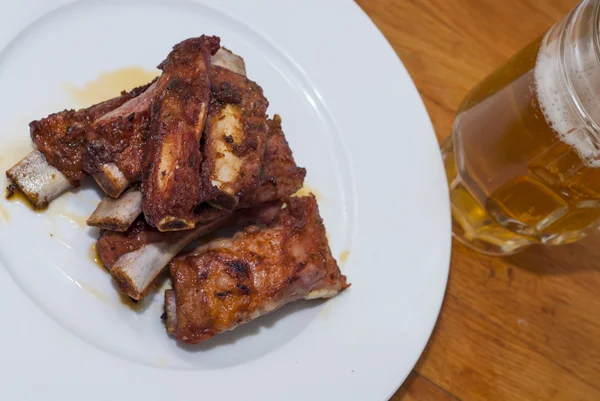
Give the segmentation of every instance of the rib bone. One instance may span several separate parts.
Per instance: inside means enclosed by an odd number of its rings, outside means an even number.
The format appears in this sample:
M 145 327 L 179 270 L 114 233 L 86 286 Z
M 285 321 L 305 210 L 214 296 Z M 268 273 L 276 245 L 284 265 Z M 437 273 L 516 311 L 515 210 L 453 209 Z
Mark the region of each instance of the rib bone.
M 211 64 L 214 66 L 218 66 L 232 71 L 236 73 L 241 75 L 246 76 L 246 72 L 244 59 L 227 49 L 223 47 L 221 47 L 216 54 L 211 57 Z
M 103 191 L 109 196 L 113 198 L 118 198 L 125 189 L 129 186 L 129 182 L 120 169 L 113 163 L 108 163 L 100 166 L 99 173 L 94 175 L 94 178 Z
M 166 322 L 167 333 L 170 335 L 175 336 L 177 327 L 176 302 L 176 298 L 174 290 L 170 289 L 169 290 L 165 290 L 164 309 L 166 317 Z
M 48 163 L 44 155 L 39 150 L 35 150 L 7 171 L 6 175 L 25 195 L 35 208 L 44 208 L 54 199 L 70 188 L 71 186 L 65 175 Z
M 103 229 L 122 232 L 126 231 L 141 212 L 142 208 L 142 196 L 140 191 L 136 188 L 131 188 L 120 197 L 116 199 L 106 196 L 100 203 L 92 215 L 88 218 L 87 223 L 90 226 L 98 227 Z

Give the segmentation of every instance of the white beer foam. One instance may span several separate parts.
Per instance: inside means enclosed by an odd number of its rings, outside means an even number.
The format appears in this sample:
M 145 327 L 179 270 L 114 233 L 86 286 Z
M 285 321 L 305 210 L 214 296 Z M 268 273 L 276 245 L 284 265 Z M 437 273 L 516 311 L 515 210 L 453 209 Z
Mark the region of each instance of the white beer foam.
M 553 42 L 545 45 L 539 52 L 534 72 L 535 86 L 539 104 L 547 123 L 558 135 L 560 139 L 574 148 L 586 164 L 598 167 L 600 166 L 600 151 L 594 142 L 600 140 L 600 138 L 594 138 L 593 133 L 584 127 L 582 120 L 575 107 L 564 80 L 557 43 Z M 577 94 L 580 102 L 586 111 L 599 109 L 593 91 L 592 81 L 598 83 L 600 76 L 597 61 L 594 54 L 579 54 L 573 65 L 568 66 L 573 70 L 568 72 L 571 83 Z

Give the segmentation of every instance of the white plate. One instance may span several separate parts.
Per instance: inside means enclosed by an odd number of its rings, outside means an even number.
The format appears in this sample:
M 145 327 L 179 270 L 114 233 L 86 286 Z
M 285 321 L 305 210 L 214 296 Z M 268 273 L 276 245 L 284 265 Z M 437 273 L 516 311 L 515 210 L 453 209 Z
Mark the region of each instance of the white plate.
M 160 319 L 162 304 L 159 294 L 136 311 L 121 303 L 106 272 L 94 264 L 89 254 L 98 232 L 86 227 L 84 221 L 101 196 L 91 185 L 58 199 L 45 213 L 35 213 L 18 203 L 0 200 L 0 314 L 4 321 L 0 336 L 0 398 L 45 400 L 196 399 L 325 400 L 385 400 L 399 387 L 421 353 L 437 318 L 447 281 L 450 247 L 450 219 L 445 177 L 433 129 L 414 85 L 388 43 L 355 3 L 348 1 L 309 2 L 235 1 L 213 3 L 116 1 L 69 4 L 57 0 L 10 2 L 0 16 L 0 89 L 0 167 L 4 170 L 29 149 L 28 122 L 65 107 L 80 107 L 64 88 L 66 84 L 80 88 L 99 74 L 126 66 L 154 67 L 165 57 L 172 45 L 183 39 L 205 33 L 220 35 L 223 44 L 246 58 L 249 77 L 261 84 L 271 103 L 269 112 L 282 114 L 285 131 L 299 164 L 308 168 L 307 184 L 319 193 L 319 202 L 334 252 L 353 287 L 328 302 L 301 302 L 195 347 L 181 346 L 166 335 Z

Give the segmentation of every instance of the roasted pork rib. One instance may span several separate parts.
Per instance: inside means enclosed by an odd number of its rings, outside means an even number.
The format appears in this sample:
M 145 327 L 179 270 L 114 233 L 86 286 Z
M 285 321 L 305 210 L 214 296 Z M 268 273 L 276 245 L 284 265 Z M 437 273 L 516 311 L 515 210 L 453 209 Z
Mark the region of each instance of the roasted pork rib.
M 253 190 L 259 185 L 259 181 L 266 140 L 268 102 L 259 86 L 245 77 L 227 69 L 215 66 L 211 72 L 212 95 L 203 148 L 202 178 L 203 182 L 203 200 L 215 206 L 231 210 L 237 205 L 240 196 Z
M 210 58 L 219 48 L 219 38 L 203 36 L 186 40 L 176 45 L 165 61 L 158 66 L 164 71 L 159 81 L 165 81 L 164 89 L 158 94 L 152 106 L 150 132 L 144 149 L 142 183 L 143 208 L 147 221 L 161 231 L 179 230 L 193 228 L 195 224 L 193 217 L 194 208 L 200 204 L 200 172 L 201 160 L 200 143 L 210 100 Z
M 121 96 L 103 102 L 85 109 L 75 110 L 67 110 L 52 114 L 45 118 L 30 123 L 30 131 L 31 137 L 37 149 L 31 153 L 6 172 L 7 176 L 18 189 L 22 191 L 36 208 L 42 208 L 72 186 L 78 186 L 83 178 L 87 175 L 84 166 L 86 132 L 91 131 L 95 120 L 116 109 L 143 93 L 150 85 L 146 85 L 121 94 Z
M 288 303 L 301 299 L 332 297 L 349 286 L 331 254 L 315 198 L 311 197 L 290 198 L 267 227 L 249 226 L 232 238 L 216 240 L 204 245 L 188 254 L 175 258 L 170 264 L 175 296 L 175 309 L 172 302 L 172 293 L 166 293 L 167 330 L 183 342 L 196 343 L 238 326 L 277 309 Z
M 83 167 L 85 148 L 86 132 L 90 131 L 94 122 L 104 115 L 118 108 L 130 100 L 142 94 L 149 86 L 149 84 L 134 89 L 128 92 L 122 92 L 121 96 L 103 102 L 85 109 L 76 110 L 68 110 L 50 115 L 45 118 L 30 123 L 30 131 L 31 137 L 38 150 L 43 153 L 49 163 L 64 174 L 72 185 L 77 186 L 83 178 L 87 175 Z
M 160 90 L 159 82 L 155 79 L 143 93 L 114 110 L 100 117 L 86 132 L 86 151 L 83 159 L 85 171 L 93 175 L 96 181 L 106 194 L 114 198 L 118 197 L 130 184 L 140 180 L 142 163 L 143 145 L 148 134 L 150 119 L 150 106 L 155 96 L 156 92 Z

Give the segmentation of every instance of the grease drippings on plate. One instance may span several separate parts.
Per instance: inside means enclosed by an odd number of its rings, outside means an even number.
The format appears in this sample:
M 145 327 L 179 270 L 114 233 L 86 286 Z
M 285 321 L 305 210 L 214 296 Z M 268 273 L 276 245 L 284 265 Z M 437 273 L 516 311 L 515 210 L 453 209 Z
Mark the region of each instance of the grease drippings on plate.
M 156 70 L 148 70 L 138 66 L 132 66 L 130 67 L 124 67 L 113 71 L 101 73 L 93 80 L 86 82 L 83 87 L 78 87 L 70 83 L 65 83 L 63 87 L 80 106 L 89 106 L 119 95 L 124 90 L 129 90 L 136 87 L 144 85 L 151 81 L 159 75 L 160 71 Z
M 349 250 L 345 250 L 341 252 L 339 256 L 339 260 L 341 264 L 346 264 L 347 261 L 349 256 L 350 252 Z
M 10 202 L 18 203 L 33 211 L 37 213 L 46 211 L 48 207 L 42 208 L 34 208 L 32 204 L 22 192 L 15 186 L 11 184 L 5 188 L 5 199 Z M 8 213 L 8 211 L 5 212 Z
M 2 219 L 5 223 L 9 223 L 10 221 L 10 215 L 8 211 L 6 210 L 2 204 L 0 204 L 0 215 Z
M 96 248 L 96 244 L 94 242 L 90 248 L 89 254 L 88 254 L 91 261 L 103 270 L 105 270 L 105 268 L 101 261 Z

